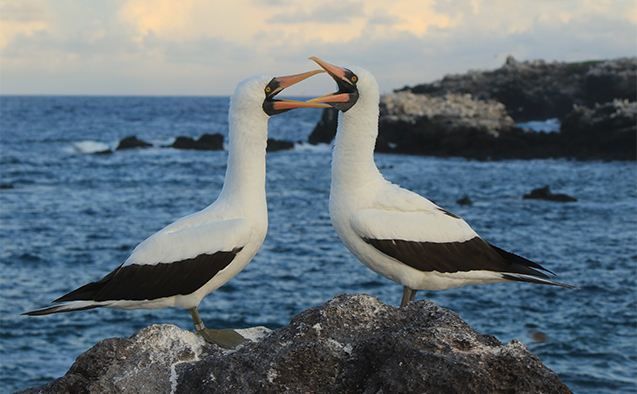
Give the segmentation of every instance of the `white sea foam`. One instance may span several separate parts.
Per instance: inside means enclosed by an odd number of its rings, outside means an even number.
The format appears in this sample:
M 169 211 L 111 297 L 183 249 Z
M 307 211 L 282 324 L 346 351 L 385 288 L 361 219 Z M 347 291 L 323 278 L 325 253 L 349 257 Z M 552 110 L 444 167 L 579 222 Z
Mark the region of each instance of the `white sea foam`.
M 295 151 L 306 152 L 310 151 L 313 152 L 322 152 L 331 151 L 332 147 L 332 145 L 323 143 L 315 145 L 303 142 L 301 143 L 295 143 L 294 148 Z
M 93 141 L 87 140 L 89 141 L 84 141 L 74 142 L 72 145 L 73 152 L 78 153 L 82 153 L 89 154 L 109 150 L 112 148 L 108 144 L 98 141 Z
M 561 124 L 558 118 L 553 118 L 542 121 L 533 121 L 518 123 L 517 126 L 521 128 L 528 129 L 538 132 L 542 131 L 547 132 L 559 132 Z

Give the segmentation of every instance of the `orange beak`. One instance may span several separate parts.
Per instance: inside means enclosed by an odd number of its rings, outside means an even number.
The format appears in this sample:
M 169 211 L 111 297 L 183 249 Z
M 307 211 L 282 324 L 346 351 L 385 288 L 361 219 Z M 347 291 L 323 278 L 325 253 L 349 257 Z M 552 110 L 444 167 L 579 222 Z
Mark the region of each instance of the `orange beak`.
M 328 63 L 316 57 L 310 57 L 309 59 L 314 61 L 330 75 L 334 78 L 342 79 L 345 78 L 345 69 Z
M 323 70 L 315 70 L 307 72 L 289 76 L 284 76 L 273 78 L 278 82 L 280 87 L 271 92 L 272 96 L 277 94 L 284 89 L 300 82 L 314 75 L 324 72 Z
M 270 115 L 285 112 L 292 109 L 301 108 L 329 108 L 329 105 L 316 102 L 310 102 L 282 99 L 274 99 L 274 97 L 284 89 L 300 82 L 316 74 L 324 72 L 323 70 L 316 70 L 289 76 L 276 77 L 271 81 L 269 86 L 272 86 L 271 91 L 267 92 L 266 100 L 264 103 L 264 109 L 268 108 Z
M 355 104 L 358 98 L 358 91 L 356 87 L 357 78 L 350 70 L 330 64 L 316 57 L 310 57 L 309 59 L 313 60 L 333 78 L 337 84 L 339 89 L 337 92 L 332 93 L 313 99 L 307 101 L 312 102 L 328 103 L 332 107 L 345 112 Z

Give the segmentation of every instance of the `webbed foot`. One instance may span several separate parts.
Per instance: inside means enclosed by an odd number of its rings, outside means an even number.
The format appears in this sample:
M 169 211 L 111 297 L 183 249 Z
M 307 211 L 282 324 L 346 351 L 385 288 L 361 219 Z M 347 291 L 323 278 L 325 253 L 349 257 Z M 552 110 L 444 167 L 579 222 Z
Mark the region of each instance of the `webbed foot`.
M 250 340 L 245 338 L 232 329 L 213 329 L 205 328 L 196 332 L 203 337 L 207 342 L 215 344 L 223 348 L 228 349 L 234 349 L 242 343 Z
M 226 349 L 235 349 L 240 344 L 250 340 L 245 338 L 232 329 L 212 329 L 206 328 L 199 315 L 198 311 L 198 307 L 193 307 L 189 309 L 191 314 L 195 328 L 198 334 L 202 336 L 207 342 L 215 344 Z

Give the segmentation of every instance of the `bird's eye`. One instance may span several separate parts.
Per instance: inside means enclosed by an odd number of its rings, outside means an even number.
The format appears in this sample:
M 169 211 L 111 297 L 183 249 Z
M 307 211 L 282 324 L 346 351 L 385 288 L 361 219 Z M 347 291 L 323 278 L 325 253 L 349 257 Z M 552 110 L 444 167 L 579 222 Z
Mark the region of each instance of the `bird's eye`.
M 351 77 L 351 81 L 353 82 L 357 82 L 357 78 L 358 80 L 357 75 L 356 77 L 355 75 Z
M 271 86 L 270 88 L 269 86 L 265 88 L 265 92 L 268 93 L 272 92 L 271 91 Z

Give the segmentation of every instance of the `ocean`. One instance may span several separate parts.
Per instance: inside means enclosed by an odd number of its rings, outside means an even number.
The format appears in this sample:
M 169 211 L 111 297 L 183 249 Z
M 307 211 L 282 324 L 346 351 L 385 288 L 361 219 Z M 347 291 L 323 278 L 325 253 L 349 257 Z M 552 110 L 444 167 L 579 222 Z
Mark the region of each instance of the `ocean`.
M 104 309 L 38 317 L 19 316 L 23 312 L 48 305 L 52 300 L 84 284 L 100 279 L 124 261 L 138 243 L 174 220 L 204 208 L 215 200 L 223 184 L 227 151 L 190 151 L 167 148 L 178 135 L 197 138 L 206 133 L 227 133 L 228 97 L 41 97 L 2 96 L 0 104 L 0 278 L 0 394 L 45 384 L 65 374 L 77 356 L 105 338 L 129 336 L 150 324 L 169 323 L 193 331 L 190 313 L 182 309 L 121 311 Z M 537 262 L 557 274 L 556 280 L 581 287 L 575 290 L 523 283 L 471 286 L 439 292 L 419 291 L 416 300 L 426 298 L 459 314 L 475 331 L 496 336 L 503 343 L 518 338 L 576 393 L 634 393 L 637 389 L 637 174 L 635 162 L 573 161 L 569 160 L 489 161 L 376 154 L 377 165 L 386 178 L 420 194 L 467 221 L 488 242 Z M 328 210 L 331 146 L 304 144 L 322 112 L 304 108 L 271 118 L 269 137 L 297 142 L 294 149 L 267 154 L 267 189 L 270 225 L 265 243 L 251 263 L 230 282 L 201 301 L 200 313 L 209 328 L 283 327 L 300 311 L 323 303 L 340 293 L 368 293 L 393 306 L 399 305 L 402 287 L 373 273 L 348 253 L 331 227 Z M 546 185 L 579 201 L 567 203 L 522 199 L 523 195 Z M 104 156 L 93 153 L 116 147 L 119 140 L 131 134 L 154 144 L 152 148 L 118 151 Z M 459 205 L 456 201 L 466 195 L 474 205 Z

